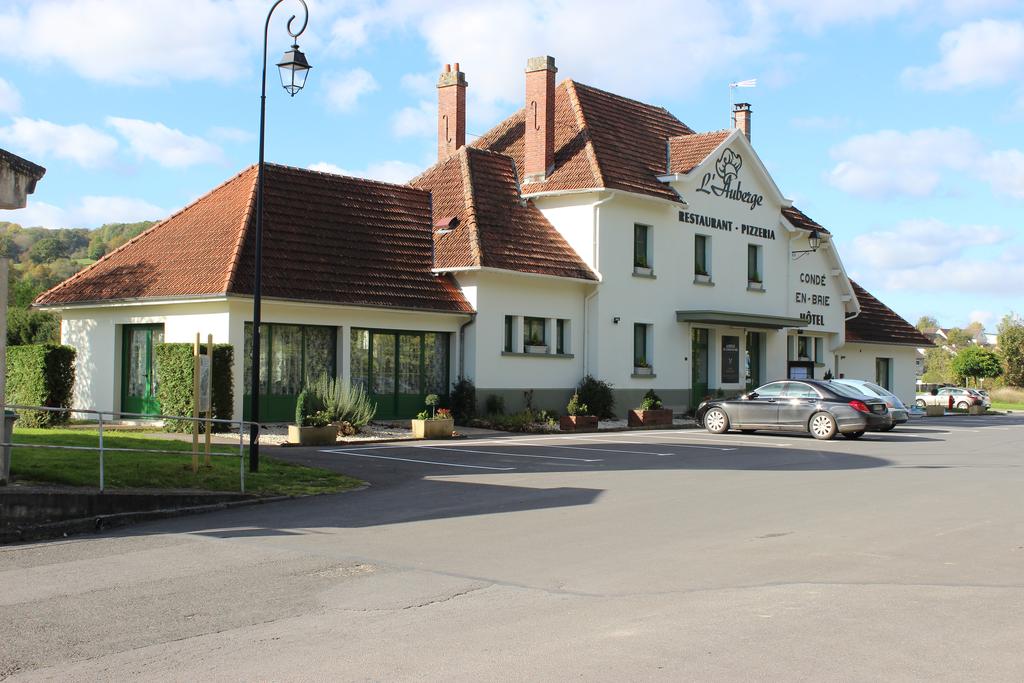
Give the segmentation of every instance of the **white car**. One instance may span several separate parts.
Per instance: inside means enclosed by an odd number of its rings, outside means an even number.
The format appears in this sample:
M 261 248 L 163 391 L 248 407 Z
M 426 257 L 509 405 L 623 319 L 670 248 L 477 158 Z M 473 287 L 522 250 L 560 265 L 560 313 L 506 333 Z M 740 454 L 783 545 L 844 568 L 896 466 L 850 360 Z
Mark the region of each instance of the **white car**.
M 910 418 L 909 410 L 899 397 L 877 384 L 865 380 L 847 379 L 843 378 L 831 380 L 833 382 L 848 385 L 866 396 L 883 399 L 886 403 L 893 420 L 891 425 L 881 431 L 891 431 L 896 425 L 908 422 Z
M 956 408 L 960 410 L 966 410 L 973 405 L 985 405 L 985 402 L 981 396 L 970 389 L 959 387 L 947 387 L 938 388 L 937 393 L 921 393 L 916 395 L 915 403 L 922 408 L 928 405 L 935 405 Z

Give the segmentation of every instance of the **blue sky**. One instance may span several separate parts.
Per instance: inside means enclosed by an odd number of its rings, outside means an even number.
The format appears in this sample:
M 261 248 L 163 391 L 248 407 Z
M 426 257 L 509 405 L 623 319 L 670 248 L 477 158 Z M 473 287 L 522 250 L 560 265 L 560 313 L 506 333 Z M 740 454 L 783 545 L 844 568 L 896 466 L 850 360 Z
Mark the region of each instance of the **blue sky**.
M 290 99 L 269 74 L 267 160 L 403 182 L 435 158 L 435 81 L 443 63 L 460 61 L 469 83 L 469 133 L 482 133 L 521 105 L 524 63 L 529 55 L 552 54 L 563 76 L 665 107 L 695 130 L 719 129 L 728 125 L 729 82 L 757 77 L 757 88 L 737 90 L 737 99 L 752 102 L 754 145 L 785 195 L 834 233 L 849 274 L 911 321 L 932 313 L 946 326 L 982 320 L 991 330 L 1007 310 L 1024 311 L 1024 18 L 1022 2 L 1007 0 L 758 0 L 627 3 L 579 0 L 502 2 L 310 0 L 310 27 L 298 41 L 314 67 L 305 91 Z M 94 227 L 105 222 L 157 219 L 190 202 L 256 160 L 261 34 L 269 0 L 8 0 L 0 10 L 0 145 L 49 169 L 27 208 L 1 217 L 28 225 Z M 301 7 L 298 0 L 284 0 L 269 29 L 271 64 L 289 46 L 284 21 Z

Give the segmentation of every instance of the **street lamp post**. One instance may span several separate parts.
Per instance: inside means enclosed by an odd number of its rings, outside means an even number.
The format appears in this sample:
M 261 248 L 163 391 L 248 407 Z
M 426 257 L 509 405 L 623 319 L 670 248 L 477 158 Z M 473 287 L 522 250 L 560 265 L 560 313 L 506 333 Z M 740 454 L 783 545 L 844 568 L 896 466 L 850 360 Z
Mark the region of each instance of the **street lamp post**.
M 284 0 L 276 0 L 268 12 L 264 32 L 260 113 L 259 150 L 256 208 L 254 277 L 253 282 L 253 308 L 251 374 L 250 445 L 250 472 L 257 472 L 259 468 L 259 439 L 260 363 L 261 349 L 260 344 L 261 306 L 262 251 L 264 172 L 265 107 L 266 95 L 268 38 L 271 15 Z M 297 16 L 292 15 L 287 22 L 287 30 L 294 43 L 278 64 L 283 87 L 293 97 L 304 85 L 310 66 L 297 43 L 297 39 L 304 31 L 308 22 L 308 9 L 305 0 L 300 0 L 305 15 L 299 31 L 292 31 L 292 25 Z

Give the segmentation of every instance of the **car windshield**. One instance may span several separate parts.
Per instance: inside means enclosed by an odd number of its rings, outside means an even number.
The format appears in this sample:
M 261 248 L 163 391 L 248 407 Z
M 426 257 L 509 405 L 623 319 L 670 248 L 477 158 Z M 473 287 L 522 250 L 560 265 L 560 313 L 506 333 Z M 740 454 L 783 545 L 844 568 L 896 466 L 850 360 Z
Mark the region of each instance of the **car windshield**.
M 869 395 L 855 387 L 837 382 L 828 382 L 828 386 L 830 390 L 839 395 L 844 397 L 853 399 L 876 398 Z

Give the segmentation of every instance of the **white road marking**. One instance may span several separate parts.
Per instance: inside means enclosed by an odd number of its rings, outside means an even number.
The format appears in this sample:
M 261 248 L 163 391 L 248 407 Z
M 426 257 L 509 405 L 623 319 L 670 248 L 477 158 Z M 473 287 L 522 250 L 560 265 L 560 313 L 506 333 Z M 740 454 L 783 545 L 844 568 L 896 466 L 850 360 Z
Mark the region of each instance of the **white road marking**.
M 550 460 L 564 460 L 582 462 L 601 462 L 601 459 L 591 459 L 575 458 L 560 456 L 548 456 L 542 455 L 522 454 L 475 450 L 460 448 L 421 445 L 414 447 L 428 449 L 491 455 L 507 457 L 515 457 L 532 458 Z
M 503 471 L 510 471 L 516 469 L 512 467 L 497 467 L 459 464 L 446 462 L 430 461 L 406 458 L 394 457 L 361 453 L 355 453 L 345 450 L 335 449 L 337 450 L 325 450 L 320 452 L 348 455 L 355 457 L 411 462 L 425 464 L 430 464 L 453 467 L 490 470 Z
M 728 435 L 716 436 L 698 434 L 690 435 L 659 434 L 656 432 L 644 432 L 642 436 L 661 436 L 665 438 L 682 439 L 721 440 L 727 439 L 729 443 L 756 445 L 765 445 L 773 447 L 790 447 L 794 444 L 788 442 L 780 443 L 773 440 L 776 437 L 764 437 L 764 439 L 751 440 L 751 436 L 745 436 L 740 439 Z M 692 447 L 701 447 L 695 445 Z
M 644 451 L 596 448 L 588 445 L 574 445 L 542 444 L 537 442 L 549 437 L 539 437 L 534 439 L 522 440 L 501 440 L 501 444 L 532 445 L 542 448 L 556 448 L 632 454 L 642 454 L 662 456 L 669 456 L 675 453 L 661 453 Z M 690 444 L 670 444 L 675 447 L 692 448 L 725 451 L 733 451 L 738 449 L 725 447 L 718 447 Z M 628 442 L 618 441 L 599 441 L 598 444 L 617 445 L 633 445 Z M 565 438 L 563 437 L 550 437 L 554 438 Z

